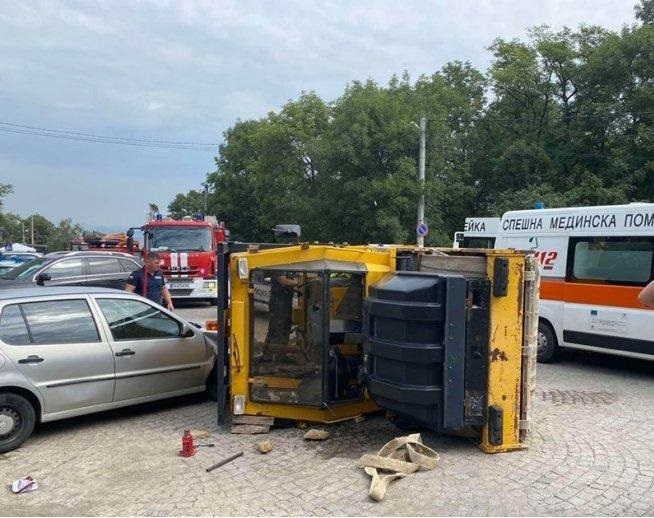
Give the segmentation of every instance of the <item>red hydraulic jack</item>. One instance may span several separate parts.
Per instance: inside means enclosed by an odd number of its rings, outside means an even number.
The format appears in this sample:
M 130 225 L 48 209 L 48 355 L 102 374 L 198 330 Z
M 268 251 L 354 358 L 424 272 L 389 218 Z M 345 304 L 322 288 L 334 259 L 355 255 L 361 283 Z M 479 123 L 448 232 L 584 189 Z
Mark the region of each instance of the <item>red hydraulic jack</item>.
M 197 450 L 195 446 L 194 447 L 193 437 L 189 430 L 185 430 L 182 439 L 182 450 L 179 451 L 179 455 L 185 457 L 189 457 L 195 455 Z

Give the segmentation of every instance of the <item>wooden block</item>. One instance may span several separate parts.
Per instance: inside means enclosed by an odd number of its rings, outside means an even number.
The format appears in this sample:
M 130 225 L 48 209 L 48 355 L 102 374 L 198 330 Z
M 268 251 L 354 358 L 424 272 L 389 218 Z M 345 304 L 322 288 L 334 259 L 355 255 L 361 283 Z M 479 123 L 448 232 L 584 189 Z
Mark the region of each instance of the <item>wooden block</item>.
M 194 440 L 206 439 L 206 438 L 210 437 L 210 433 L 207 431 L 203 430 L 191 429 L 190 432 L 193 437 Z
M 232 425 L 231 432 L 233 434 L 260 434 L 269 433 L 270 427 L 265 425 L 251 425 L 245 424 L 241 425 L 237 424 L 238 425 Z
M 274 423 L 274 417 L 262 416 L 241 415 L 232 416 L 232 424 L 242 424 L 259 425 L 272 426 Z

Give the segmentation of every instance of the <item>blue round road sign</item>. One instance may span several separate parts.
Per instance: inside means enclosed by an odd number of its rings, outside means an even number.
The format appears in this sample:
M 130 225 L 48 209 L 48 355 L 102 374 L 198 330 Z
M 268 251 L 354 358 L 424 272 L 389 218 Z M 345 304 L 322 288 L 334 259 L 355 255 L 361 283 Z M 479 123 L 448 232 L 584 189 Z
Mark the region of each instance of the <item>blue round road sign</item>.
M 426 223 L 419 223 L 416 228 L 416 232 L 418 236 L 423 237 L 427 236 L 428 232 L 428 227 Z

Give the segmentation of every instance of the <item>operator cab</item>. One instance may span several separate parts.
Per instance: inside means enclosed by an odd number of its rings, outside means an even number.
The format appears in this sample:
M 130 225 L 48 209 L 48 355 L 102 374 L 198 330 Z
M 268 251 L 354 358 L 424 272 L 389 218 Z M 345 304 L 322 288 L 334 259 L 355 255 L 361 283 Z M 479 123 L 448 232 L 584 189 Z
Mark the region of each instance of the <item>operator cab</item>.
M 258 402 L 268 402 L 324 408 L 343 402 L 363 399 L 364 391 L 358 380 L 358 374 L 363 364 L 363 296 L 365 273 L 361 265 L 338 261 L 320 260 L 305 263 L 252 269 L 250 273 L 251 290 L 261 293 L 262 278 L 269 284 L 269 301 L 264 305 L 253 296 L 250 300 L 251 327 L 249 357 L 252 380 L 250 386 L 250 400 Z

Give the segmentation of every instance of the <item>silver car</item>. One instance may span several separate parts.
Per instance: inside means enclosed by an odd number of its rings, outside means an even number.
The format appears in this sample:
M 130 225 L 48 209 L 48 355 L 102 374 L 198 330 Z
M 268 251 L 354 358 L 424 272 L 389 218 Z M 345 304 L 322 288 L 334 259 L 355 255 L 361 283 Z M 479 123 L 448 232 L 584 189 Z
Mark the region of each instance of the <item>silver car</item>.
M 36 422 L 46 422 L 176 396 L 204 391 L 215 378 L 209 376 L 214 366 L 216 346 L 198 327 L 146 299 L 134 294 L 106 288 L 44 287 L 0 291 L 0 454 L 17 448 L 31 435 Z

